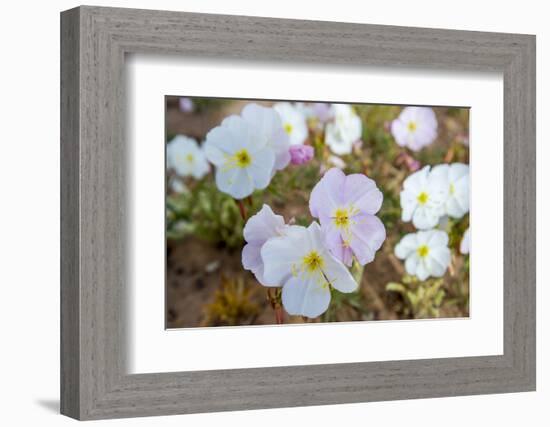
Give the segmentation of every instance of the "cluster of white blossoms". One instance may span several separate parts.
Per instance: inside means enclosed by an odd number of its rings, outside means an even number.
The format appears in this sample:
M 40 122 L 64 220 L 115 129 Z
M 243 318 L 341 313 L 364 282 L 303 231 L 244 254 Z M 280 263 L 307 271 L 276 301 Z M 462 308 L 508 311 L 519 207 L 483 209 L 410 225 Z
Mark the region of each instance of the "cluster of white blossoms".
M 427 166 L 406 178 L 403 184 L 403 189 L 400 194 L 400 198 L 402 210 L 402 220 L 406 222 L 412 221 L 416 228 L 423 230 L 435 227 L 443 216 L 447 215 L 454 218 L 460 218 L 469 211 L 469 166 L 461 163 L 441 164 L 433 167 Z
M 405 179 L 400 197 L 402 212 L 402 220 L 407 222 L 411 221 L 416 228 L 422 231 L 405 235 L 395 248 L 395 253 L 398 258 L 404 259 L 407 274 L 416 275 L 421 281 L 431 276 L 436 277 L 442 277 L 450 263 L 450 251 L 448 247 L 448 235 L 443 231 L 433 229 L 439 224 L 440 220 L 448 216 L 460 220 L 469 210 L 469 166 L 461 163 L 435 165 L 434 167 L 426 166 Z M 463 245 L 469 253 L 469 231 Z
M 308 136 L 308 120 L 321 124 L 326 124 L 324 129 L 325 135 L 325 144 L 330 148 L 332 152 L 338 155 L 350 154 L 352 151 L 353 144 L 361 138 L 362 130 L 362 124 L 360 118 L 355 112 L 352 106 L 344 104 L 314 103 L 310 104 L 281 102 L 274 105 L 274 109 L 280 114 L 284 129 L 288 133 L 291 145 L 299 145 L 304 143 Z
M 324 125 L 325 143 L 336 155 L 350 154 L 354 143 L 360 139 L 362 131 L 361 120 L 350 105 L 344 104 L 315 103 L 307 104 L 301 103 L 279 102 L 269 108 L 252 103 L 245 106 L 240 115 L 232 115 L 224 119 L 220 125 L 209 131 L 202 147 L 193 139 L 179 134 L 167 147 L 168 165 L 181 177 L 192 176 L 197 179 L 202 178 L 209 170 L 208 161 L 216 167 L 215 177 L 218 188 L 236 199 L 242 199 L 252 194 L 253 191 L 266 188 L 276 171 L 282 170 L 290 163 L 297 165 L 306 163 L 313 158 L 314 150 L 312 146 L 306 144 L 309 134 L 308 122 Z
M 331 287 L 341 292 L 348 293 L 357 289 L 358 285 L 346 266 L 351 266 L 354 259 L 360 266 L 371 262 L 386 237 L 385 229 L 381 221 L 375 216 L 382 203 L 382 195 L 373 180 L 361 174 L 344 175 L 339 169 L 333 168 L 319 181 L 312 191 L 310 199 L 310 209 L 312 216 L 320 219 L 320 224 L 314 220 L 308 227 L 285 224 L 283 217 L 274 213 L 267 204 L 245 224 L 243 235 L 246 241 L 242 254 L 243 267 L 252 272 L 260 283 L 267 287 L 282 287 L 282 304 L 289 314 L 314 318 L 326 311 L 331 299 Z

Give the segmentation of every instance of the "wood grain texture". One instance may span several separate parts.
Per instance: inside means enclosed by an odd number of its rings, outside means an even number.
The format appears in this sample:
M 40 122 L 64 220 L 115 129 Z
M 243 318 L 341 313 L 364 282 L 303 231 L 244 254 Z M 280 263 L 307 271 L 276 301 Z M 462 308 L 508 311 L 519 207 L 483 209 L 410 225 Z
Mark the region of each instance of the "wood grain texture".
M 298 406 L 535 390 L 535 36 L 414 28 L 123 9 L 82 7 L 62 13 L 62 207 L 62 393 L 62 413 L 78 419 L 93 419 Z M 456 70 L 501 71 L 504 77 L 504 355 L 498 356 L 210 371 L 128 375 L 125 368 L 126 348 L 125 300 L 129 274 L 126 253 L 129 236 L 124 219 L 127 206 L 127 148 L 124 136 L 125 108 L 124 55 L 130 53 L 168 54 L 217 59 L 285 61 L 304 65 L 321 64 L 325 67 L 378 65 Z
M 61 137 L 60 162 L 62 166 L 61 183 L 61 243 L 61 335 L 61 371 L 61 412 L 76 418 L 80 413 L 80 392 L 79 321 L 80 317 L 79 306 L 80 297 L 79 292 L 79 193 L 79 98 L 80 94 L 79 69 L 79 10 L 67 11 L 61 22 L 61 95 L 62 100 L 60 113 L 61 121 L 60 133 Z

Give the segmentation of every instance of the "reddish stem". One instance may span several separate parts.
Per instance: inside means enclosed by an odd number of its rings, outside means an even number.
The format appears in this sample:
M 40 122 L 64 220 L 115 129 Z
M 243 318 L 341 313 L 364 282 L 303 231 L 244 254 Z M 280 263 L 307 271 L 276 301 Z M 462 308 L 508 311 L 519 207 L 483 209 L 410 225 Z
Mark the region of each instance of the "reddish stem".
M 268 299 L 273 310 L 274 310 L 275 316 L 276 324 L 283 324 L 284 322 L 284 315 L 281 304 L 279 302 L 277 298 L 277 292 L 276 290 L 274 295 L 271 288 L 267 288 L 267 293 Z
M 284 323 L 283 312 L 281 307 L 279 306 L 278 305 L 275 309 L 275 313 L 276 323 L 278 324 L 282 324 Z
M 240 214 L 244 222 L 247 218 L 247 213 L 246 208 L 242 200 L 235 200 L 239 208 Z

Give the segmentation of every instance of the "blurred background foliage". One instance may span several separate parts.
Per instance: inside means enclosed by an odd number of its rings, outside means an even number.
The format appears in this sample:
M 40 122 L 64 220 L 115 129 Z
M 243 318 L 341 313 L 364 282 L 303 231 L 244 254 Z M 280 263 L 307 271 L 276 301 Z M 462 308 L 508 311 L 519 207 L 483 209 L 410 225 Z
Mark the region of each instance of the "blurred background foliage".
M 402 106 L 353 104 L 363 124 L 362 139 L 349 155 L 334 156 L 324 144 L 322 129 L 313 125 L 307 142 L 315 148 L 315 158 L 307 164 L 298 166 L 289 165 L 282 174 L 277 172 L 266 191 L 255 193 L 242 203 L 248 217 L 257 212 L 265 202 L 276 212 L 299 225 L 308 225 L 312 219 L 309 213 L 309 194 L 324 170 L 334 166 L 340 167 L 347 173 L 363 173 L 375 180 L 385 198 L 378 215 L 386 227 L 387 238 L 373 262 L 366 265 L 361 276 L 359 289 L 351 295 L 333 291 L 331 304 L 327 312 L 314 321 L 331 322 L 335 321 L 382 320 L 469 316 L 469 259 L 458 252 L 461 237 L 469 224 L 468 214 L 460 220 L 448 219 L 439 226 L 448 232 L 453 255 L 451 266 L 443 278 L 420 281 L 405 273 L 403 263 L 393 255 L 394 247 L 404 234 L 416 231 L 411 224 L 402 222 L 399 196 L 404 178 L 423 165 L 457 162 L 469 163 L 469 109 L 434 107 L 438 122 L 438 137 L 434 143 L 415 153 L 397 145 L 389 131 L 390 122 L 400 114 Z M 216 188 L 212 172 L 201 180 L 181 179 L 168 170 L 166 179 L 167 295 L 167 327 L 220 326 L 275 323 L 272 310 L 264 288 L 256 282 L 253 275 L 242 268 L 241 259 L 243 221 L 236 201 Z M 178 97 L 166 97 L 166 142 L 178 134 L 187 135 L 202 143 L 207 132 L 230 114 L 237 114 L 249 101 L 202 98 L 192 98 L 194 111 L 181 111 Z M 297 316 L 288 316 L 285 312 L 285 323 L 313 322 Z M 265 105 L 273 103 L 253 101 Z

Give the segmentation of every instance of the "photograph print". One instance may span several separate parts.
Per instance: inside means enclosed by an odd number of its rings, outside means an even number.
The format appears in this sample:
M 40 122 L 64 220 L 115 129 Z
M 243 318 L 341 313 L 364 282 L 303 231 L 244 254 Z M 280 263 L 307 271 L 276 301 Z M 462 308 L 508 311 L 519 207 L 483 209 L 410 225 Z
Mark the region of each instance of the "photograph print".
M 470 239 L 469 108 L 282 100 L 256 100 L 177 96 L 165 96 L 166 198 L 166 328 L 266 325 L 469 317 L 470 291 L 469 268 Z

